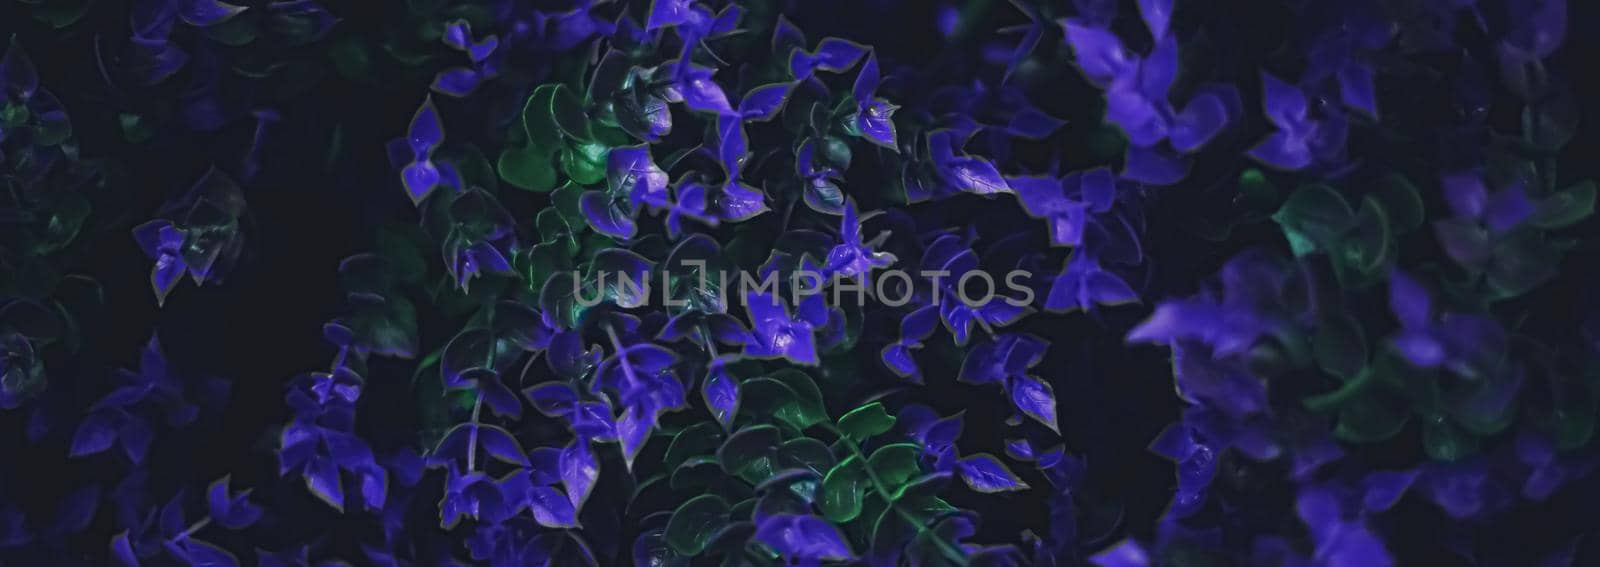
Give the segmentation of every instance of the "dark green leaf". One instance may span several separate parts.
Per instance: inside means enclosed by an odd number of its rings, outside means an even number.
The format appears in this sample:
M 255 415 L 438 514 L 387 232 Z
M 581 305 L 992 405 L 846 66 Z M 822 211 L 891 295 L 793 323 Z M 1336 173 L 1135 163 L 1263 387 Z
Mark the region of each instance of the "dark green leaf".
M 1319 250 L 1327 251 L 1353 223 L 1355 215 L 1347 201 L 1334 188 L 1324 185 L 1307 185 L 1294 192 L 1279 210 L 1272 217 L 1282 228 L 1297 258 Z
M 1572 225 L 1592 215 L 1594 211 L 1597 190 L 1594 180 L 1586 180 L 1540 200 L 1530 221 L 1536 226 L 1547 229 L 1558 229 Z
M 823 402 L 821 393 L 814 381 L 808 374 L 800 370 L 791 368 L 785 368 L 774 373 L 769 377 L 788 385 L 796 394 L 796 413 L 788 420 L 801 429 L 828 420 L 828 415 Z
M 664 535 L 667 543 L 673 551 L 689 556 L 698 555 L 711 540 L 713 535 L 727 524 L 729 507 L 725 501 L 716 495 L 704 494 L 689 500 L 678 507 L 673 513 L 665 529 Z
M 1334 435 L 1341 440 L 1353 443 L 1374 443 L 1386 440 L 1397 434 L 1405 427 L 1408 417 L 1404 410 L 1385 400 L 1377 393 L 1367 393 L 1349 400 L 1341 407 Z
M 715 424 L 708 422 L 699 422 L 684 429 L 674 436 L 667 448 L 663 462 L 667 470 L 672 470 L 677 468 L 691 457 L 714 454 L 722 442 L 722 429 Z
M 876 401 L 857 408 L 851 411 L 840 418 L 837 425 L 840 433 L 859 443 L 873 436 L 887 432 L 894 426 L 896 419 L 887 413 L 882 403 Z
M 892 493 L 897 490 L 909 480 L 921 474 L 918 462 L 922 449 L 914 443 L 900 443 L 883 446 L 874 451 L 868 459 L 868 464 L 876 474 L 879 481 L 885 484 L 884 489 Z
M 669 485 L 672 490 L 690 492 L 714 486 L 723 481 L 726 477 L 719 462 L 715 457 L 706 456 L 690 457 L 672 470 Z
M 1348 380 L 1354 377 L 1366 363 L 1367 355 L 1367 347 L 1363 331 L 1359 324 L 1348 312 L 1340 311 L 1327 315 L 1319 327 L 1313 340 L 1313 345 L 1316 361 L 1324 371 Z
M 735 475 L 755 483 L 769 476 L 773 470 L 772 459 L 781 443 L 781 436 L 778 428 L 768 425 L 756 425 L 739 430 L 729 437 L 720 448 L 717 455 L 723 468 L 728 474 Z
M 828 472 L 817 496 L 817 504 L 824 517 L 835 523 L 843 523 L 852 520 L 861 513 L 863 500 L 870 483 L 866 468 L 858 456 L 852 455 Z

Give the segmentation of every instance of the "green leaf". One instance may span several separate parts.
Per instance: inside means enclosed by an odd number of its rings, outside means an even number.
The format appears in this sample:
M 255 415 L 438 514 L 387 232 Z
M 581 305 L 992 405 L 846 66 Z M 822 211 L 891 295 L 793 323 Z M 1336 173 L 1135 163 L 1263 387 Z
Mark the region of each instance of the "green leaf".
M 536 146 L 531 145 L 521 148 L 507 148 L 499 156 L 496 166 L 498 175 L 509 184 L 521 189 L 538 192 L 547 192 L 555 189 L 557 175 L 551 159 L 553 151 Z
M 562 171 L 575 183 L 586 186 L 597 184 L 605 178 L 606 166 L 605 161 L 610 149 L 606 146 L 598 143 L 582 143 L 565 149 L 561 153 L 561 159 Z
M 922 473 L 918 462 L 922 449 L 915 443 L 901 443 L 883 446 L 874 451 L 868 459 L 868 464 L 879 480 L 885 484 L 884 489 L 892 493 L 896 491 L 911 479 Z
M 550 149 L 561 147 L 561 132 L 553 116 L 553 107 L 557 92 L 565 88 L 558 84 L 544 84 L 536 88 L 526 101 L 521 115 L 522 139 L 530 146 Z
M 589 123 L 589 119 L 583 107 L 583 102 L 572 90 L 558 83 L 554 88 L 551 101 L 550 114 L 554 123 L 564 135 L 581 142 L 589 142 L 595 139 Z
M 884 406 L 881 402 L 874 401 L 853 410 L 838 419 L 837 426 L 840 433 L 859 443 L 873 436 L 887 432 L 894 426 L 896 419 L 888 414 Z
M 728 474 L 738 476 L 755 483 L 769 476 L 773 469 L 771 460 L 781 443 L 781 435 L 776 427 L 769 425 L 757 425 L 742 429 L 730 436 L 719 449 L 717 456 L 723 468 Z
M 1438 416 L 1424 420 L 1422 428 L 1423 445 L 1429 457 L 1437 461 L 1452 462 L 1460 460 L 1477 452 L 1477 440 L 1459 429 L 1442 416 Z
M 715 452 L 722 442 L 721 428 L 710 422 L 701 422 L 684 429 L 674 436 L 667 448 L 663 462 L 667 470 L 672 470 L 677 468 L 691 457 L 711 454 Z
M 1549 427 L 1558 448 L 1563 451 L 1571 451 L 1587 446 L 1594 435 L 1596 427 L 1596 404 L 1592 393 L 1576 391 L 1570 391 L 1560 397 L 1549 415 Z
M 1515 233 L 1495 244 L 1493 256 L 1486 270 L 1487 282 L 1500 299 L 1520 296 L 1556 277 L 1562 255 L 1561 250 L 1543 238 L 1542 234 L 1534 230 Z
M 1348 400 L 1340 409 L 1335 435 L 1338 439 L 1353 443 L 1374 443 L 1386 440 L 1399 433 L 1405 427 L 1409 414 L 1383 399 L 1378 393 L 1368 393 Z
M 1380 279 L 1392 254 L 1397 248 L 1394 240 L 1392 223 L 1382 205 L 1371 196 L 1363 199 L 1352 230 L 1328 252 L 1337 254 L 1333 257 L 1335 273 L 1343 287 L 1354 289 L 1362 288 Z
M 853 520 L 861 513 L 865 492 L 871 483 L 865 467 L 858 456 L 852 455 L 828 472 L 817 495 L 817 503 L 824 517 L 835 523 L 843 523 Z
M 1563 228 L 1579 222 L 1593 214 L 1595 206 L 1597 188 L 1594 180 L 1585 180 L 1543 199 L 1537 205 L 1530 222 L 1539 228 L 1550 229 Z
M 1297 258 L 1319 250 L 1327 251 L 1353 223 L 1355 215 L 1347 201 L 1332 187 L 1318 184 L 1305 186 L 1294 192 L 1279 210 L 1272 217 L 1282 228 Z
M 808 469 L 816 473 L 819 477 L 825 475 L 836 463 L 836 459 L 826 444 L 818 440 L 810 438 L 798 438 L 786 442 L 780 447 L 776 461 L 779 468 L 799 468 Z
M 796 413 L 788 420 L 799 428 L 803 429 L 827 420 L 828 415 L 822 399 L 821 393 L 814 381 L 807 373 L 793 368 L 786 368 L 773 373 L 770 378 L 788 385 L 796 394 Z
M 1367 357 L 1367 347 L 1363 331 L 1359 323 L 1348 312 L 1341 311 L 1332 313 L 1322 321 L 1313 340 L 1314 355 L 1318 364 L 1324 371 L 1347 380 L 1354 378 L 1365 364 Z
M 799 402 L 799 394 L 786 384 L 769 377 L 758 377 L 743 381 L 740 385 L 742 401 L 737 411 L 759 421 L 769 421 L 775 418 L 786 423 L 794 424 L 805 421 Z
M 691 491 L 702 490 L 707 487 L 716 486 L 718 482 L 723 482 L 726 477 L 717 458 L 709 456 L 699 456 L 689 458 L 672 470 L 669 485 L 675 491 Z
M 1383 178 L 1381 187 L 1370 196 L 1383 206 L 1393 224 L 1393 230 L 1397 233 L 1407 233 L 1421 226 L 1425 219 L 1425 209 L 1418 189 L 1404 176 L 1396 173 Z
M 1531 148 L 1545 152 L 1559 152 L 1577 133 L 1580 122 L 1580 108 L 1571 95 L 1558 92 L 1555 96 L 1550 96 L 1524 106 L 1522 114 L 1522 132 L 1524 142 Z
M 729 506 L 722 498 L 709 494 L 704 494 L 684 502 L 672 513 L 664 532 L 665 541 L 673 551 L 688 556 L 698 555 L 717 532 L 728 523 Z
M 1279 198 L 1277 189 L 1261 170 L 1256 168 L 1250 168 L 1241 173 L 1239 179 L 1239 190 L 1245 204 L 1256 210 L 1269 210 L 1272 206 L 1276 205 Z
M 871 549 L 893 549 L 898 548 L 911 540 L 920 531 L 921 526 L 914 524 L 907 519 L 893 506 L 888 506 L 873 519 L 869 540 L 871 544 Z

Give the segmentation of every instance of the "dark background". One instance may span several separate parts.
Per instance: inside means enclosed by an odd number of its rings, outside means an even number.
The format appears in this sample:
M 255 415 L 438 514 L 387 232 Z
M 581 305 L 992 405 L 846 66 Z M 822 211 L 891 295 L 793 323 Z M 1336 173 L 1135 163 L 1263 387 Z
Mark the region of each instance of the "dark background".
M 98 2 L 85 20 L 67 30 L 49 30 L 31 21 L 18 3 L 0 0 L 0 36 L 15 33 L 39 69 L 41 84 L 63 100 L 86 158 L 114 158 L 120 170 L 111 185 L 127 197 L 121 228 L 91 236 L 74 265 L 104 285 L 106 308 L 84 327 L 86 351 L 70 360 L 50 360 L 54 388 L 69 389 L 86 404 L 106 390 L 112 368 L 136 368 L 139 348 L 157 332 L 170 358 L 184 376 L 225 376 L 233 385 L 232 401 L 215 421 L 160 436 L 149 458 L 154 486 L 195 485 L 231 472 L 235 487 L 266 487 L 274 476 L 275 429 L 289 418 L 281 396 L 289 377 L 326 367 L 334 352 L 321 338 L 320 328 L 343 304 L 335 272 L 341 258 L 371 248 L 373 231 L 384 222 L 416 219 L 384 154 L 384 143 L 401 134 L 432 76 L 379 65 L 374 83 L 324 75 L 306 94 L 285 98 L 241 84 L 223 97 L 241 105 L 222 128 L 208 133 L 166 129 L 145 144 L 128 144 L 117 129 L 117 114 L 127 101 L 111 94 L 93 71 L 96 36 L 126 36 L 122 2 Z M 1027 329 L 1053 338 L 1052 352 L 1039 373 L 1054 382 L 1066 446 L 1090 462 L 1092 498 L 1123 502 L 1126 526 L 1148 539 L 1173 487 L 1173 467 L 1144 448 L 1178 413 L 1165 349 L 1122 346 L 1121 336 L 1148 311 L 1148 305 L 1110 311 L 1098 320 L 1082 316 L 1034 318 Z M 126 232 L 214 166 L 235 174 L 256 125 L 246 111 L 273 107 L 283 118 L 267 130 L 258 176 L 243 183 L 254 224 L 246 254 L 221 286 L 181 284 L 159 309 L 148 285 L 149 262 Z M 1149 219 L 1147 297 L 1184 296 L 1234 252 L 1260 245 L 1283 247 L 1271 225 L 1246 229 L 1225 243 L 1206 242 L 1186 233 L 1190 214 L 1231 198 L 1232 180 L 1245 157 L 1202 159 L 1193 179 L 1168 191 Z M 891 11 L 885 2 L 810 0 L 785 13 L 813 40 L 836 35 L 874 45 L 886 65 L 959 66 L 978 45 L 972 40 L 947 42 L 934 30 L 933 2 L 907 2 Z M 33 447 L 20 442 L 24 414 L 0 413 L 0 494 L 45 517 L 64 493 L 89 478 L 114 479 L 125 467 L 111 455 L 70 463 L 63 457 L 70 429 L 54 431 L 50 441 Z M 1204 17 L 1238 32 L 1212 41 L 1223 75 L 1237 80 L 1251 102 L 1256 67 L 1282 68 L 1285 11 L 1278 2 L 1217 1 Z M 1600 489 L 1591 481 L 1485 525 L 1463 526 L 1471 534 L 1501 542 L 1509 554 L 1527 548 L 1550 549 L 1571 535 L 1594 532 Z M 1600 5 L 1574 0 L 1567 44 L 1549 64 L 1584 100 L 1586 122 L 1560 162 L 1563 179 L 1593 177 L 1600 131 L 1592 122 L 1600 81 L 1593 72 L 1600 46 L 1591 31 L 1600 21 Z M 1560 280 L 1532 294 L 1530 324 L 1568 333 L 1594 304 L 1593 238 L 1569 255 Z M 1380 522 L 1402 564 L 1455 564 L 1442 546 L 1444 520 L 1432 505 L 1410 497 Z M 267 526 L 280 541 L 252 542 L 270 548 L 330 529 L 355 537 L 371 537 L 310 500 L 298 483 L 282 482 L 262 502 L 292 524 Z M 361 409 L 366 437 L 382 436 L 382 424 L 414 422 L 408 367 L 379 365 Z M 943 411 L 967 410 L 965 447 L 995 450 L 1005 430 L 998 396 L 978 405 L 966 387 L 935 383 L 926 394 Z M 982 541 L 1011 540 L 1021 529 L 1046 526 L 1042 501 L 1014 499 L 957 501 L 984 513 Z M 1081 83 L 1074 69 L 1061 65 L 1059 87 L 1031 94 L 1036 103 L 1071 122 L 1067 129 L 1092 128 L 1101 94 Z M 382 2 L 328 3 L 341 19 L 335 37 L 381 38 L 390 19 Z M 1430 98 L 1448 93 L 1379 83 L 1386 116 L 1428 124 Z M 114 525 L 104 514 L 72 546 L 100 554 Z M 996 1 L 979 29 L 1022 23 L 1015 11 Z M 979 219 L 985 207 L 1014 207 L 1010 202 L 976 204 L 966 197 L 952 215 Z M 1266 130 L 1249 123 L 1226 142 L 1236 152 Z M 1497 105 L 1494 123 L 1516 130 L 1516 106 Z M 285 50 L 284 58 L 318 58 L 321 46 Z M 437 345 L 448 329 L 422 329 L 424 345 Z M 1093 162 L 1069 147 L 1066 164 L 1080 167 Z M 1580 565 L 1599 561 L 1595 543 L 1588 542 Z M 453 101 L 439 100 L 446 119 L 463 110 Z M 343 147 L 331 149 L 335 128 L 342 132 Z M 1060 33 L 1052 30 L 1044 42 L 1059 45 Z M 1593 237 L 1593 220 L 1580 231 Z

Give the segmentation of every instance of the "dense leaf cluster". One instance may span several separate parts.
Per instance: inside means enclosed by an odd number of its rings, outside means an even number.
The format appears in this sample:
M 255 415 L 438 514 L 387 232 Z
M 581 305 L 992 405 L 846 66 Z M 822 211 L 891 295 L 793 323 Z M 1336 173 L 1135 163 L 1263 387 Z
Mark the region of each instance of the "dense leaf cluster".
M 1566 64 L 1581 9 L 1562 0 L 1278 1 L 1243 15 L 1219 2 L 1152 0 L 913 2 L 406 0 L 379 12 L 311 0 L 261 2 L 22 0 L 0 13 L 4 22 L 31 20 L 0 61 L 0 383 L 0 564 L 329 565 L 1392 565 L 1453 559 L 1474 564 L 1574 564 L 1598 524 L 1559 503 L 1595 498 L 1600 320 L 1564 299 L 1588 284 L 1596 189 L 1573 149 L 1586 108 Z M 323 366 L 281 380 L 281 399 L 245 399 L 245 384 L 177 360 L 152 330 L 141 346 L 105 344 L 119 302 L 147 301 L 170 313 L 185 279 L 223 297 L 273 257 L 288 257 L 296 278 L 335 281 L 341 303 L 321 325 Z M 268 238 L 284 225 L 332 251 L 353 249 L 296 219 L 261 212 L 276 186 L 310 177 L 331 186 L 355 179 L 361 208 L 343 221 L 365 249 L 325 267 Z M 34 65 L 50 41 L 80 48 L 87 80 Z M 331 101 L 349 91 L 358 105 L 404 105 L 373 128 Z M 180 181 L 158 167 L 174 148 L 197 151 L 204 168 Z M 230 410 L 272 405 L 271 425 L 229 434 Z M 203 463 L 214 447 L 240 448 L 250 465 Z M 40 475 L 60 476 L 46 503 L 23 493 Z M 189 310 L 184 326 L 247 326 Z M 97 259 L 142 250 L 136 272 Z M 138 360 L 131 371 L 99 354 L 123 347 Z M 1548 509 L 1540 530 L 1509 527 Z M 296 208 L 331 201 L 330 192 L 297 198 Z M 58 99 L 51 80 L 86 91 Z

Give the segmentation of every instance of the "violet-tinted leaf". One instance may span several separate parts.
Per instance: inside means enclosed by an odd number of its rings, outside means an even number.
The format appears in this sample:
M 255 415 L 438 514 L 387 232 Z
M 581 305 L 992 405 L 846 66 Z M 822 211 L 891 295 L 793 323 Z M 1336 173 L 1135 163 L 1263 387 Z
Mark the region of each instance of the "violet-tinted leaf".
M 757 87 L 748 92 L 740 102 L 738 112 L 743 119 L 753 121 L 766 121 L 776 116 L 786 103 L 793 85 L 792 83 L 773 83 Z
M 1070 19 L 1061 21 L 1068 42 L 1076 56 L 1076 62 L 1085 75 L 1097 83 L 1105 83 L 1116 77 L 1128 72 L 1135 61 L 1135 56 L 1126 49 L 1119 38 L 1109 30 L 1092 26 L 1086 22 Z
M 1034 379 L 1025 375 L 1013 376 L 1009 389 L 1012 401 L 1016 408 L 1023 413 L 1059 433 L 1056 417 L 1056 402 L 1053 390 L 1049 384 Z
M 986 493 L 1026 490 L 1028 485 L 1011 472 L 1008 467 L 990 454 L 977 454 L 960 459 L 957 464 L 957 469 L 964 482 L 974 491 Z
M 813 516 L 785 515 L 774 515 L 765 519 L 759 524 L 755 538 L 783 556 L 797 560 L 825 560 L 846 561 L 856 558 L 847 542 L 836 528 L 824 520 Z
M 222 23 L 245 11 L 247 7 L 228 4 L 215 0 L 177 0 L 180 17 L 188 24 L 199 27 L 211 26 Z
M 740 393 L 737 382 L 726 370 L 726 361 L 721 358 L 712 362 L 705 380 L 702 386 L 702 395 L 707 407 L 720 424 L 726 429 L 731 429 L 734 418 L 738 412 Z
M 589 448 L 587 439 L 579 438 L 562 451 L 559 461 L 561 478 L 566 489 L 566 493 L 574 508 L 580 508 L 592 490 L 599 474 L 599 465 Z
M 1138 5 L 1141 16 L 1152 36 L 1156 38 L 1167 37 L 1167 32 L 1173 9 L 1173 0 L 1139 0 Z
M 1126 539 L 1088 558 L 1090 562 L 1099 567 L 1148 567 L 1152 564 L 1148 554 L 1138 542 L 1132 539 Z
M 1167 150 L 1156 147 L 1142 148 L 1130 145 L 1126 151 L 1123 172 L 1119 175 L 1126 179 L 1153 185 L 1170 185 L 1178 183 L 1188 176 L 1190 164 L 1186 158 L 1170 154 Z

